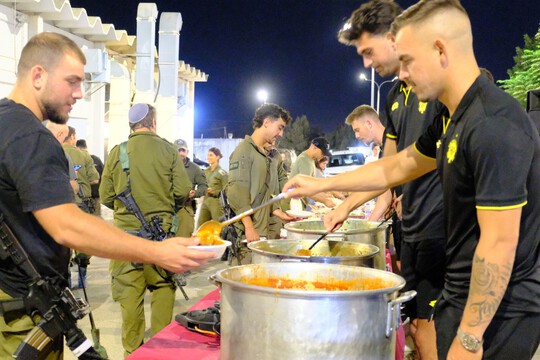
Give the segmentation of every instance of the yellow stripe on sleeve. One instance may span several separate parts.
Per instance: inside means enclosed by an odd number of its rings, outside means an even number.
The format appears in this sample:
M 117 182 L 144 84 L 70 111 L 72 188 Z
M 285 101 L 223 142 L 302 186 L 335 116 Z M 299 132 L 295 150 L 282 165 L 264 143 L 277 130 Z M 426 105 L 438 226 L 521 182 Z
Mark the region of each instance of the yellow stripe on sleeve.
M 524 202 L 519 204 L 514 205 L 502 206 L 481 206 L 477 205 L 476 208 L 480 210 L 493 210 L 497 211 L 508 210 L 516 209 L 525 206 L 527 203 L 527 201 Z

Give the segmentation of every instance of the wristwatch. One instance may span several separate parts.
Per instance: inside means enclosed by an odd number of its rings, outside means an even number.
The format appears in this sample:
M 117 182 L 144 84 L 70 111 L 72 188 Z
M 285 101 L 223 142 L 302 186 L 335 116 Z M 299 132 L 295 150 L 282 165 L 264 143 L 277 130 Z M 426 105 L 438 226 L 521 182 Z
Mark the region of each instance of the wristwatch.
M 483 342 L 483 338 L 482 340 L 477 339 L 474 335 L 467 333 L 461 330 L 461 328 L 458 328 L 457 332 L 457 336 L 463 347 L 468 351 L 474 353 L 478 352 L 482 346 Z

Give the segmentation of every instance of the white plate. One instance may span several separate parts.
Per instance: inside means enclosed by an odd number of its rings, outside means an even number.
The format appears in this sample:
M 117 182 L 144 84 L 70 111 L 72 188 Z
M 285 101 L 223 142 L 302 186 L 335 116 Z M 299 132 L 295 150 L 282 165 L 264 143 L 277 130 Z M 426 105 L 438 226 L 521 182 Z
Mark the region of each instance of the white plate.
M 313 212 L 301 210 L 287 210 L 286 213 L 290 216 L 297 218 L 307 218 L 312 216 L 313 214 L 314 216 Z
M 211 252 L 215 254 L 214 259 L 216 259 L 221 258 L 221 257 L 225 251 L 226 248 L 231 245 L 231 241 L 221 240 L 224 244 L 214 245 L 206 245 L 190 246 L 187 248 L 198 250 L 200 251 Z

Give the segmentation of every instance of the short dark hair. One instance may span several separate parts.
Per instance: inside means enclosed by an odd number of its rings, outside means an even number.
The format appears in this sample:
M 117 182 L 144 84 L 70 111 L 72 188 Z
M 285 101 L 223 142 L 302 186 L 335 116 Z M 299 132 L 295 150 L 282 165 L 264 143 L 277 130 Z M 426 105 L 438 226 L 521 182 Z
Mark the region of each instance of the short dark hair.
M 78 45 L 72 40 L 61 34 L 50 32 L 44 32 L 36 35 L 31 38 L 22 50 L 17 69 L 17 76 L 21 76 L 27 73 L 33 67 L 37 65 L 43 66 L 46 70 L 51 71 L 65 55 L 71 55 L 77 58 L 82 64 L 86 65 L 86 59 L 84 54 Z
M 396 35 L 402 28 L 410 24 L 416 24 L 427 20 L 435 14 L 443 10 L 457 10 L 463 13 L 468 19 L 468 14 L 461 4 L 459 0 L 422 0 L 410 7 L 397 17 L 392 24 L 391 29 L 392 34 Z
M 213 147 L 208 150 L 208 151 L 214 153 L 214 155 L 219 156 L 221 158 L 223 157 L 221 152 L 219 148 L 215 147 Z
M 87 149 L 87 144 L 85 139 L 80 139 L 76 141 L 76 147 L 84 149 Z
M 375 35 L 383 35 L 390 31 L 391 25 L 394 20 L 402 11 L 401 7 L 392 0 L 373 0 L 361 5 L 357 10 L 355 10 L 338 33 L 338 41 L 349 46 L 365 32 Z
M 260 106 L 256 111 L 254 117 L 252 121 L 253 125 L 253 130 L 261 127 L 265 119 L 269 117 L 273 122 L 281 118 L 288 126 L 292 119 L 288 111 L 284 109 L 278 105 L 271 103 L 267 103 Z
M 68 126 L 68 133 L 63 141 L 64 142 L 66 142 L 71 136 L 76 135 L 76 129 L 74 127 Z

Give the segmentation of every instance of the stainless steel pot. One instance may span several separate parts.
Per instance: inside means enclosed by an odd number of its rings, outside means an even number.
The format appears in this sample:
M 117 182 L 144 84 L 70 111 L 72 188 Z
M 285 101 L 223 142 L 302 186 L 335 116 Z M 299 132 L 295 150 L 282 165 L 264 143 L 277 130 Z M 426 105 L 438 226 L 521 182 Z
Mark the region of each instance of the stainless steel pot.
M 349 219 L 344 222 L 342 227 L 334 233 L 330 233 L 326 238 L 329 240 L 339 240 L 376 245 L 380 250 L 374 259 L 374 268 L 384 270 L 386 264 L 385 257 L 386 235 L 386 229 L 388 225 L 384 224 L 378 227 L 379 223 L 358 219 Z M 322 220 L 306 220 L 302 221 L 288 223 L 284 226 L 287 231 L 287 238 L 291 240 L 303 240 L 316 239 L 326 231 Z
M 248 244 L 248 248 L 252 250 L 252 264 L 283 262 L 312 262 L 359 266 L 374 267 L 374 258 L 379 251 L 378 247 L 374 245 L 331 240 L 322 240 L 310 251 L 311 256 L 302 255 L 302 250 L 306 250 L 312 245 L 315 240 L 268 240 L 253 242 Z
M 267 263 L 238 266 L 219 271 L 210 278 L 221 288 L 221 359 L 248 360 L 303 359 L 318 360 L 337 359 L 346 360 L 361 359 L 374 360 L 395 358 L 395 333 L 400 304 L 411 299 L 416 294 L 413 290 L 398 297 L 398 292 L 405 284 L 404 279 L 397 275 L 384 271 L 362 267 L 328 264 Z M 291 280 L 334 282 L 352 282 L 360 285 L 368 279 L 380 279 L 386 285 L 377 290 L 320 291 L 279 289 L 249 284 L 252 279 L 276 278 Z

